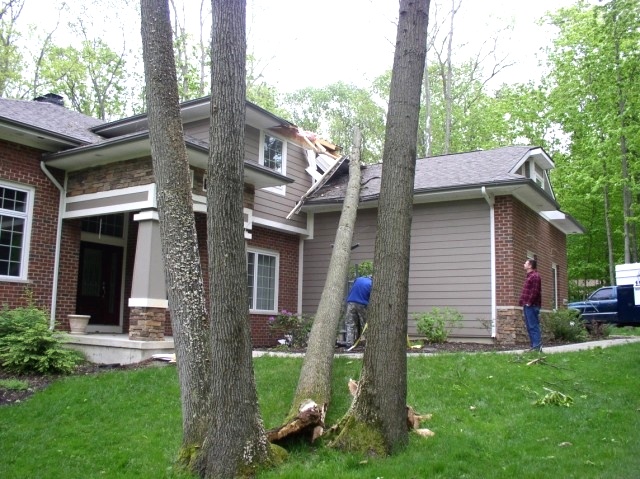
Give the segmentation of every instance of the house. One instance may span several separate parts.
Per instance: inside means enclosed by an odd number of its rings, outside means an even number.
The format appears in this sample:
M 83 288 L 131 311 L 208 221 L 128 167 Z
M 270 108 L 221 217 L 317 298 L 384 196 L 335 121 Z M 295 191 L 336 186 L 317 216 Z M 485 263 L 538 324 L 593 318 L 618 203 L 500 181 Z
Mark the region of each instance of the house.
M 103 333 L 74 340 L 94 344 L 111 335 L 110 346 L 151 349 L 171 334 L 160 247 L 158 218 L 146 115 L 139 115 L 107 124 L 66 109 L 57 95 L 47 95 L 34 101 L 0 99 L 0 213 L 3 227 L 0 239 L 0 303 L 12 307 L 24 304 L 25 289 L 30 289 L 37 304 L 50 309 L 57 328 L 68 329 L 68 314 L 90 314 L 88 333 Z M 305 213 L 286 220 L 286 216 L 323 170 L 335 164 L 339 148 L 248 102 L 246 110 L 245 213 L 245 233 L 249 265 L 251 326 L 255 346 L 265 346 L 275 342 L 266 320 L 278 310 L 299 310 L 300 251 L 310 228 Z M 181 108 L 192 178 L 194 209 L 204 267 L 206 272 L 206 167 L 208 155 L 209 100 L 205 98 L 182 103 Z
M 464 322 L 451 333 L 450 338 L 511 344 L 527 341 L 521 318 L 522 310 L 517 304 L 525 276 L 523 264 L 527 258 L 536 258 L 543 283 L 543 310 L 557 309 L 567 302 L 567 283 L 566 235 L 585 232 L 581 225 L 561 210 L 555 199 L 548 174 L 555 164 L 542 148 L 524 146 L 508 147 L 418 159 L 415 174 L 409 288 L 409 334 L 417 335 L 414 316 L 436 307 L 452 307 L 464 315 Z M 348 179 L 341 169 L 332 178 L 308 195 L 301 210 L 312 216 L 313 234 L 305 243 L 303 278 L 303 311 L 313 312 L 318 304 L 327 267 L 327 261 L 337 226 Z M 352 251 L 352 262 L 372 260 L 375 237 L 382 164 L 364 167 L 358 217 L 352 243 L 360 245 Z
M 67 331 L 69 314 L 91 315 L 87 335 L 75 336 L 74 343 L 86 349 L 95 348 L 97 362 L 111 361 L 103 347 L 127 349 L 130 363 L 148 357 L 150 352 L 171 349 L 171 335 L 159 237 L 159 227 L 146 114 L 106 123 L 66 109 L 60 96 L 49 94 L 32 101 L 0 99 L 0 304 L 12 307 L 23 304 L 25 289 L 30 290 L 37 304 L 51 310 L 51 323 Z M 420 160 L 414 213 L 410 305 L 415 312 L 440 304 L 458 308 L 466 317 L 465 327 L 456 333 L 460 337 L 504 341 L 516 338 L 503 336 L 503 318 L 517 315 L 517 290 L 524 277 L 519 265 L 526 254 L 538 254 L 546 286 L 554 284 L 555 297 L 545 293 L 545 307 L 551 308 L 566 298 L 565 235 L 582 230 L 554 201 L 547 173 L 554 165 L 542 149 L 517 147 Z M 249 305 L 253 345 L 270 346 L 276 341 L 268 327 L 268 317 L 283 309 L 314 314 L 320 295 L 345 184 L 345 160 L 338 147 L 251 103 L 246 103 L 244 212 L 248 265 Z M 203 98 L 180 104 L 192 181 L 192 195 L 203 266 L 206 272 L 206 205 L 209 99 Z M 352 254 L 355 262 L 372 257 L 380 166 L 367 166 L 355 241 L 361 244 Z

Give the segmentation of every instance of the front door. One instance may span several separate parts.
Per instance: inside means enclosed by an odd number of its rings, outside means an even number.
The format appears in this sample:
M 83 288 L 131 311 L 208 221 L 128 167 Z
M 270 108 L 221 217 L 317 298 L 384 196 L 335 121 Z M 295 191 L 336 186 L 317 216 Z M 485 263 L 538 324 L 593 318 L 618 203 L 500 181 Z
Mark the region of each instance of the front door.
M 96 325 L 118 326 L 120 322 L 121 288 L 123 247 L 81 241 L 80 254 L 78 292 L 76 307 L 78 314 L 86 314 L 91 316 L 89 324 Z

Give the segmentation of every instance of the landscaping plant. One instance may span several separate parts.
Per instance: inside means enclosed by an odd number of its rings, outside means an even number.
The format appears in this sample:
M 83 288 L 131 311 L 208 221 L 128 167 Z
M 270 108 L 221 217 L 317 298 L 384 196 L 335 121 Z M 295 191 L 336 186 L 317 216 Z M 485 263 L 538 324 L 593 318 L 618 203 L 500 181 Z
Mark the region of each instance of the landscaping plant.
M 414 315 L 416 322 L 416 326 L 420 334 L 424 336 L 429 343 L 444 343 L 448 337 L 450 329 L 454 327 L 463 320 L 463 316 L 456 309 L 446 307 L 444 308 L 434 308 L 429 312 Z
M 70 373 L 83 359 L 80 353 L 63 347 L 63 335 L 49 329 L 47 315 L 45 311 L 36 307 L 33 303 L 31 296 L 27 293 L 27 306 L 13 309 L 3 308 L 0 312 L 0 367 L 10 372 L 17 373 L 30 373 L 34 372 L 42 374 L 55 373 Z

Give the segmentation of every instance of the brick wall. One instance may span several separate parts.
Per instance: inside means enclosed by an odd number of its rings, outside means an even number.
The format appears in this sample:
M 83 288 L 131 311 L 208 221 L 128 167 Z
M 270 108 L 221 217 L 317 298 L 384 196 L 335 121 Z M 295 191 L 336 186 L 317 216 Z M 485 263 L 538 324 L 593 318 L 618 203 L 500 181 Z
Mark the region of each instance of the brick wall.
M 278 305 L 278 310 L 297 311 L 298 290 L 299 254 L 299 236 L 255 226 L 252 231 L 253 238 L 249 240 L 247 246 L 266 249 L 279 252 L 280 258 Z M 274 346 L 278 338 L 272 334 L 268 326 L 268 320 L 271 314 L 261 315 L 251 314 L 250 318 L 253 344 L 257 347 Z
M 278 305 L 280 310 L 285 309 L 291 311 L 297 311 L 298 273 L 298 263 L 299 245 L 298 236 L 254 226 L 252 233 L 253 238 L 248 241 L 248 246 L 279 252 L 280 256 L 279 287 Z M 268 320 L 271 314 L 251 314 L 250 319 L 252 340 L 255 347 L 274 346 L 277 340 L 276 335 L 272 334 L 268 326 Z M 196 214 L 196 227 L 200 251 L 205 291 L 207 295 L 209 290 L 206 224 L 206 214 Z M 130 227 L 129 250 L 127 261 L 127 278 L 125 289 L 125 298 L 129 298 L 131 291 L 131 281 L 135 250 L 135 240 L 137 228 L 134 221 Z M 172 331 L 169 313 L 167 310 L 164 328 L 164 334 L 171 337 Z M 125 308 L 125 332 L 128 328 L 129 308 Z
M 24 305 L 25 289 L 31 290 L 36 306 L 50 310 L 53 284 L 53 273 L 57 232 L 58 212 L 60 195 L 59 191 L 40 169 L 41 151 L 28 147 L 0 140 L 0 179 L 35 188 L 33 214 L 31 228 L 30 249 L 27 282 L 18 282 L 4 281 L 0 282 L 0 305 L 6 305 L 11 308 Z M 63 177 L 58 170 L 54 175 L 62 183 Z
M 553 274 L 552 265 L 556 264 L 558 276 L 558 300 L 561 308 L 568 296 L 567 262 L 566 255 L 566 238 L 564 234 L 512 196 L 501 196 L 495 198 L 496 277 L 496 294 L 498 310 L 497 327 L 497 342 L 507 341 L 528 342 L 521 317 L 522 313 L 518 303 L 520 294 L 526 275 L 523 265 L 527 258 L 527 252 L 535 253 L 542 282 L 542 310 L 549 310 L 553 308 Z

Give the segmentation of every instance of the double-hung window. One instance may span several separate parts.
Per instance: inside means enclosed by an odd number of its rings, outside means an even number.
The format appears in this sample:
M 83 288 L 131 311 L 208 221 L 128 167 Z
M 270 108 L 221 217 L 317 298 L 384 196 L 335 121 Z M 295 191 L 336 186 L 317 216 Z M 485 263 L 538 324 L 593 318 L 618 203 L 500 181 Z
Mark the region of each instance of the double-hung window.
M 277 307 L 279 257 L 277 253 L 255 250 L 247 250 L 249 309 L 253 312 L 277 312 Z
M 33 205 L 33 190 L 29 188 L 0 182 L 0 280 L 27 280 L 29 243 Z
M 261 145 L 259 155 L 259 163 L 265 167 L 284 175 L 286 175 L 286 167 L 287 143 L 281 139 L 262 131 L 260 135 Z M 267 188 L 267 190 L 282 194 L 285 194 L 285 185 L 280 186 Z

